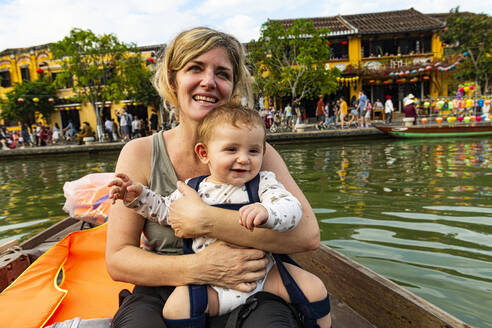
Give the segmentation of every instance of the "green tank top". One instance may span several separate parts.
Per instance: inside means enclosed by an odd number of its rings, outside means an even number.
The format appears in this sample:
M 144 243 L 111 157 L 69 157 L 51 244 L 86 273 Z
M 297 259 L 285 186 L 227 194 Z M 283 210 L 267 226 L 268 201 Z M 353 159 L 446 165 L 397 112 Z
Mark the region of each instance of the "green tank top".
M 155 192 L 164 196 L 171 194 L 176 188 L 177 176 L 167 152 L 165 143 L 161 131 L 152 135 L 152 151 L 151 164 L 150 183 L 149 188 Z M 158 253 L 167 254 L 182 254 L 182 239 L 176 237 L 173 230 L 168 226 L 162 226 L 156 223 L 146 220 L 143 231 L 143 235 L 144 245 L 151 250 Z

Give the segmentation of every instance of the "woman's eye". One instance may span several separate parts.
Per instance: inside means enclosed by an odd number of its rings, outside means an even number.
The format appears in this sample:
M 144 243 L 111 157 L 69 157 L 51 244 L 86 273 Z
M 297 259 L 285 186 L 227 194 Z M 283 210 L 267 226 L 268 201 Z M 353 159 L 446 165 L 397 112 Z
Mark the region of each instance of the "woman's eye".
M 190 72 L 191 71 L 195 71 L 196 72 L 201 71 L 201 67 L 197 65 L 193 65 L 189 67 Z
M 225 79 L 230 80 L 230 74 L 228 72 L 222 71 L 220 72 L 218 72 L 217 75 Z

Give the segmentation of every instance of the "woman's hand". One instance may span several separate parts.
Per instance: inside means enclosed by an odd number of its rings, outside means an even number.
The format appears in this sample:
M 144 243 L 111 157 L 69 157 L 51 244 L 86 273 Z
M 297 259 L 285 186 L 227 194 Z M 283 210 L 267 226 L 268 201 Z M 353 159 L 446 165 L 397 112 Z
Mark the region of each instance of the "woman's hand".
M 199 257 L 199 267 L 197 267 L 202 284 L 210 284 L 233 289 L 245 292 L 250 292 L 256 288 L 256 281 L 264 277 L 266 273 L 266 266 L 268 262 L 264 252 L 260 250 L 245 248 L 241 248 L 221 241 L 217 241 L 201 251 L 195 255 Z
M 173 201 L 170 207 L 170 212 L 168 220 L 177 237 L 182 238 L 193 238 L 205 235 L 210 232 L 211 226 L 207 221 L 207 216 L 203 215 L 208 206 L 203 202 L 197 192 L 192 188 L 179 180 L 177 184 L 178 189 L 183 195 L 183 197 L 177 200 Z

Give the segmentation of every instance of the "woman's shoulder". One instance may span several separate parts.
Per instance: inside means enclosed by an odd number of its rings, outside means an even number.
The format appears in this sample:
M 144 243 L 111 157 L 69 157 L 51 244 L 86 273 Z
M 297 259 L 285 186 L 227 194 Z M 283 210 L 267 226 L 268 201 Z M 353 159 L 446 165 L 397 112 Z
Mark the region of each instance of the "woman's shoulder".
M 152 147 L 152 136 L 147 136 L 145 137 L 137 138 L 132 140 L 125 144 L 123 148 L 122 149 L 121 154 L 138 156 L 139 155 L 146 155 L 150 156 Z

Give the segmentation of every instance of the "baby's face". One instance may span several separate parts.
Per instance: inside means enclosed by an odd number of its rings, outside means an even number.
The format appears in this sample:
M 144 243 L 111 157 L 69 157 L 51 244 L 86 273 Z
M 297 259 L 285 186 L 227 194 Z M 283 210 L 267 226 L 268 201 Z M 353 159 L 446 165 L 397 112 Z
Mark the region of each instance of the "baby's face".
M 207 145 L 209 163 L 208 163 L 211 174 L 209 180 L 215 183 L 237 185 L 241 185 L 253 179 L 261 169 L 264 152 L 264 128 L 257 126 L 248 126 L 240 123 L 239 128 L 229 124 L 222 124 L 214 128 L 215 130 Z

